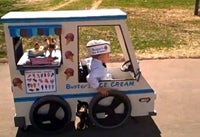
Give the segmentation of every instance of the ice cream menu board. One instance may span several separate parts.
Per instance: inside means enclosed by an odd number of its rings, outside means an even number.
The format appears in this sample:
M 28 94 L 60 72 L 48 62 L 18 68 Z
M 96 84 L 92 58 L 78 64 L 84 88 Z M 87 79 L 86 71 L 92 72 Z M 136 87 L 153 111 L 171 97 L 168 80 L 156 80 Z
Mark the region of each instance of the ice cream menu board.
M 56 91 L 56 81 L 55 70 L 47 69 L 43 69 L 41 70 L 26 70 L 25 73 L 25 77 L 26 89 L 27 93 L 34 93 L 47 92 L 51 92 Z

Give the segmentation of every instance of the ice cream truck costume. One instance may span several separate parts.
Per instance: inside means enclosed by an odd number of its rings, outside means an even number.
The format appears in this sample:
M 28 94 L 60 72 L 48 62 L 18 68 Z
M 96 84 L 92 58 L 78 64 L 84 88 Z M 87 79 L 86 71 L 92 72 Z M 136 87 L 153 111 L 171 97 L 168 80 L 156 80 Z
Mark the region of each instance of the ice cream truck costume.
M 94 125 L 104 128 L 114 128 L 123 124 L 129 116 L 149 116 L 156 115 L 154 108 L 154 104 L 156 97 L 156 92 L 150 86 L 144 78 L 139 68 L 139 64 L 135 56 L 128 30 L 126 23 L 127 14 L 119 9 L 99 9 L 97 10 L 82 10 L 60 11 L 45 11 L 23 12 L 9 12 L 1 18 L 1 22 L 3 23 L 8 55 L 13 97 L 16 111 L 16 114 L 14 118 L 15 126 L 25 130 L 30 124 L 42 131 L 49 132 L 63 130 L 70 121 L 74 121 L 76 109 L 77 100 L 81 100 L 89 103 L 89 116 Z M 81 27 L 89 27 L 92 26 L 111 26 L 115 29 L 111 31 L 115 31 L 125 60 L 119 67 L 111 66 L 107 68 L 113 78 L 100 81 L 100 86 L 109 89 L 109 94 L 105 97 L 101 96 L 94 88 L 90 87 L 86 80 L 89 70 L 90 58 L 80 59 L 80 41 L 81 37 L 80 30 Z M 48 47 L 43 42 L 41 51 L 30 50 L 24 49 L 23 39 L 26 38 L 37 37 L 47 37 L 56 36 L 59 40 L 50 40 L 46 42 Z M 112 52 L 112 42 L 110 45 Z

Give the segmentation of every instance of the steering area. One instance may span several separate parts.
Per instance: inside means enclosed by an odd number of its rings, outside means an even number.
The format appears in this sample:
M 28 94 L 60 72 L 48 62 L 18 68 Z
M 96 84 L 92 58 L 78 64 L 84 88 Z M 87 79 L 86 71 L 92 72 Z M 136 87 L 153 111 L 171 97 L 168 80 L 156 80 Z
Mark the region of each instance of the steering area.
M 120 69 L 122 72 L 134 71 L 133 70 L 133 68 L 131 64 L 131 60 L 127 60 L 129 61 L 125 61 L 122 65 Z

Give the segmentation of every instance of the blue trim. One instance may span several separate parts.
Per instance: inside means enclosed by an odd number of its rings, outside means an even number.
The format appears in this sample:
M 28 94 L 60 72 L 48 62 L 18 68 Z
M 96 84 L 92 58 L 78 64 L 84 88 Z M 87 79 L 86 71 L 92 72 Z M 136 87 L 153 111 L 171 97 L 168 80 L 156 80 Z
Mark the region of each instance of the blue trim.
M 62 26 L 58 24 L 55 24 L 51 25 L 18 25 L 12 26 L 8 26 L 9 29 L 26 29 L 39 28 L 61 28 Z
M 43 22 L 73 22 L 80 21 L 78 22 L 85 21 L 90 21 L 109 20 L 123 20 L 127 18 L 127 14 L 121 10 L 119 9 L 98 9 L 94 10 L 73 10 L 55 11 L 35 11 L 17 12 L 10 12 L 1 17 L 1 22 L 4 23 L 24 23 Z
M 60 96 L 65 99 L 79 98 L 92 97 L 96 94 L 97 94 L 96 92 L 93 92 L 89 93 L 83 93 L 71 94 L 67 94 L 57 95 Z M 131 90 L 123 91 L 126 95 L 137 94 L 141 94 L 154 93 L 153 89 L 141 89 L 137 90 Z M 20 102 L 27 102 L 34 101 L 40 97 L 42 96 L 36 96 L 34 97 L 24 97 L 14 98 L 14 101 L 15 103 Z
M 49 35 L 54 35 L 55 33 L 55 29 L 59 29 L 57 28 L 61 29 L 62 26 L 57 24 L 53 25 L 24 25 L 18 26 L 20 25 L 12 26 L 8 26 L 11 38 L 12 37 L 20 37 L 21 35 L 21 33 L 20 33 L 22 29 L 26 30 L 26 36 L 28 37 L 35 36 L 39 35 L 38 29 L 42 29 L 44 35 L 48 36 Z
M 140 89 L 136 90 L 130 90 L 124 91 L 126 95 L 135 94 L 143 94 L 150 93 L 154 93 L 154 90 L 152 89 Z
M 127 17 L 123 15 L 124 16 L 115 16 L 99 17 L 89 17 L 85 18 L 79 17 L 63 18 L 42 18 L 28 19 L 26 18 L 22 19 L 24 18 L 16 19 L 1 19 L 1 22 L 4 23 L 28 23 L 39 22 L 37 23 L 42 22 L 73 22 L 88 21 L 95 21 L 110 20 L 123 20 L 127 18 Z

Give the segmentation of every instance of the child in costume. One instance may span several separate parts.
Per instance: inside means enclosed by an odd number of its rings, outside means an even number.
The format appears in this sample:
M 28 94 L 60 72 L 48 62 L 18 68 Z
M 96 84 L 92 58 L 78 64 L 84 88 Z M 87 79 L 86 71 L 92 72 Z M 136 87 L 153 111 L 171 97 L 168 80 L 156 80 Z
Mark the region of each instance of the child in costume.
M 97 89 L 97 91 L 101 93 L 103 96 L 107 96 L 108 95 L 108 91 L 107 89 L 100 86 L 99 81 L 105 79 L 107 79 L 108 74 L 107 72 L 106 63 L 109 62 L 110 44 L 110 42 L 106 41 L 99 39 L 101 40 L 92 40 L 87 43 L 87 48 L 89 53 L 92 57 L 92 60 L 90 68 L 90 72 L 87 76 L 87 80 L 90 86 L 93 88 Z

